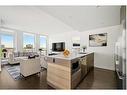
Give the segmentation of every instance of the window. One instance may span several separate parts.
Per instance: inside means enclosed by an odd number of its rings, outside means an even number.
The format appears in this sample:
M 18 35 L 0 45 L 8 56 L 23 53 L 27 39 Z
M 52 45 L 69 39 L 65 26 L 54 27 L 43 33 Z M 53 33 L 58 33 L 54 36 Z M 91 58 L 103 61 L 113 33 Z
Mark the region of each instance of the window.
M 14 45 L 12 44 L 14 44 L 13 40 L 14 42 L 14 38 L 13 35 L 9 34 L 1 34 L 1 45 L 3 45 L 5 49 L 6 48 L 14 48 Z
M 0 53 L 2 58 L 3 55 L 2 54 L 2 49 L 6 49 L 7 53 L 7 56 L 5 57 L 8 57 L 10 53 L 14 51 L 14 35 L 12 34 L 7 34 L 1 33 L 0 35 L 0 39 L 1 47 L 0 45 L 1 49 L 0 47 L 1 51 Z
M 28 33 L 24 33 L 23 36 L 23 48 L 26 49 L 34 49 L 35 47 L 35 35 L 33 34 Z
M 45 51 L 47 47 L 47 37 L 45 36 L 40 36 L 40 48 L 44 49 Z
M 46 55 L 47 55 L 47 37 L 45 36 L 40 36 L 40 47 L 42 50 L 41 54 Z

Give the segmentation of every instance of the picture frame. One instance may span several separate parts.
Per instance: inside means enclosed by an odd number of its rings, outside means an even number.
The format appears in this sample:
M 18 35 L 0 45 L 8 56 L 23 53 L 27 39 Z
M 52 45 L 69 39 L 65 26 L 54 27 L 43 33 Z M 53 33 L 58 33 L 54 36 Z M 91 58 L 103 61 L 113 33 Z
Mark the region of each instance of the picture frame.
M 92 47 L 103 47 L 107 46 L 107 33 L 100 33 L 96 34 L 93 34 L 89 35 L 89 46 Z

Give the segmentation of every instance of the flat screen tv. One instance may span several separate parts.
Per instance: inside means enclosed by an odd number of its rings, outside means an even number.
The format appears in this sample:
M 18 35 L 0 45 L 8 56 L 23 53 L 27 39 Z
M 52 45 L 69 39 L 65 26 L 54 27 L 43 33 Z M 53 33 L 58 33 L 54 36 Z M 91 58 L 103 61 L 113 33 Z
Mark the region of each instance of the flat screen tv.
M 60 42 L 56 43 L 52 43 L 52 51 L 56 51 L 57 52 L 66 50 L 65 49 L 65 42 Z

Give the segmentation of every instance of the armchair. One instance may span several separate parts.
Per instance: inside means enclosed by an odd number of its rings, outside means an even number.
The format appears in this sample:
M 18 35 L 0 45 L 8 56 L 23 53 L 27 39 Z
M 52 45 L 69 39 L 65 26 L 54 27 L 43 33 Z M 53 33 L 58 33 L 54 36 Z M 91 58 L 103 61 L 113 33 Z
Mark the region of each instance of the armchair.
M 38 58 L 31 59 L 23 58 L 25 59 L 20 59 L 20 73 L 25 77 L 38 73 L 40 73 L 41 68 L 40 63 L 40 59 Z

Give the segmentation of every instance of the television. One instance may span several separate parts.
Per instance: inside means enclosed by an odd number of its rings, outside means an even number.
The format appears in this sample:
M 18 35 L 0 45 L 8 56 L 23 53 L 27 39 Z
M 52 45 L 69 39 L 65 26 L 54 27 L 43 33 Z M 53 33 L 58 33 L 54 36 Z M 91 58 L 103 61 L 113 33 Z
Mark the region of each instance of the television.
M 60 42 L 56 43 L 52 43 L 52 51 L 61 52 L 59 51 L 64 51 L 65 49 L 65 42 Z
M 73 43 L 73 47 L 79 47 L 81 45 L 78 43 Z

